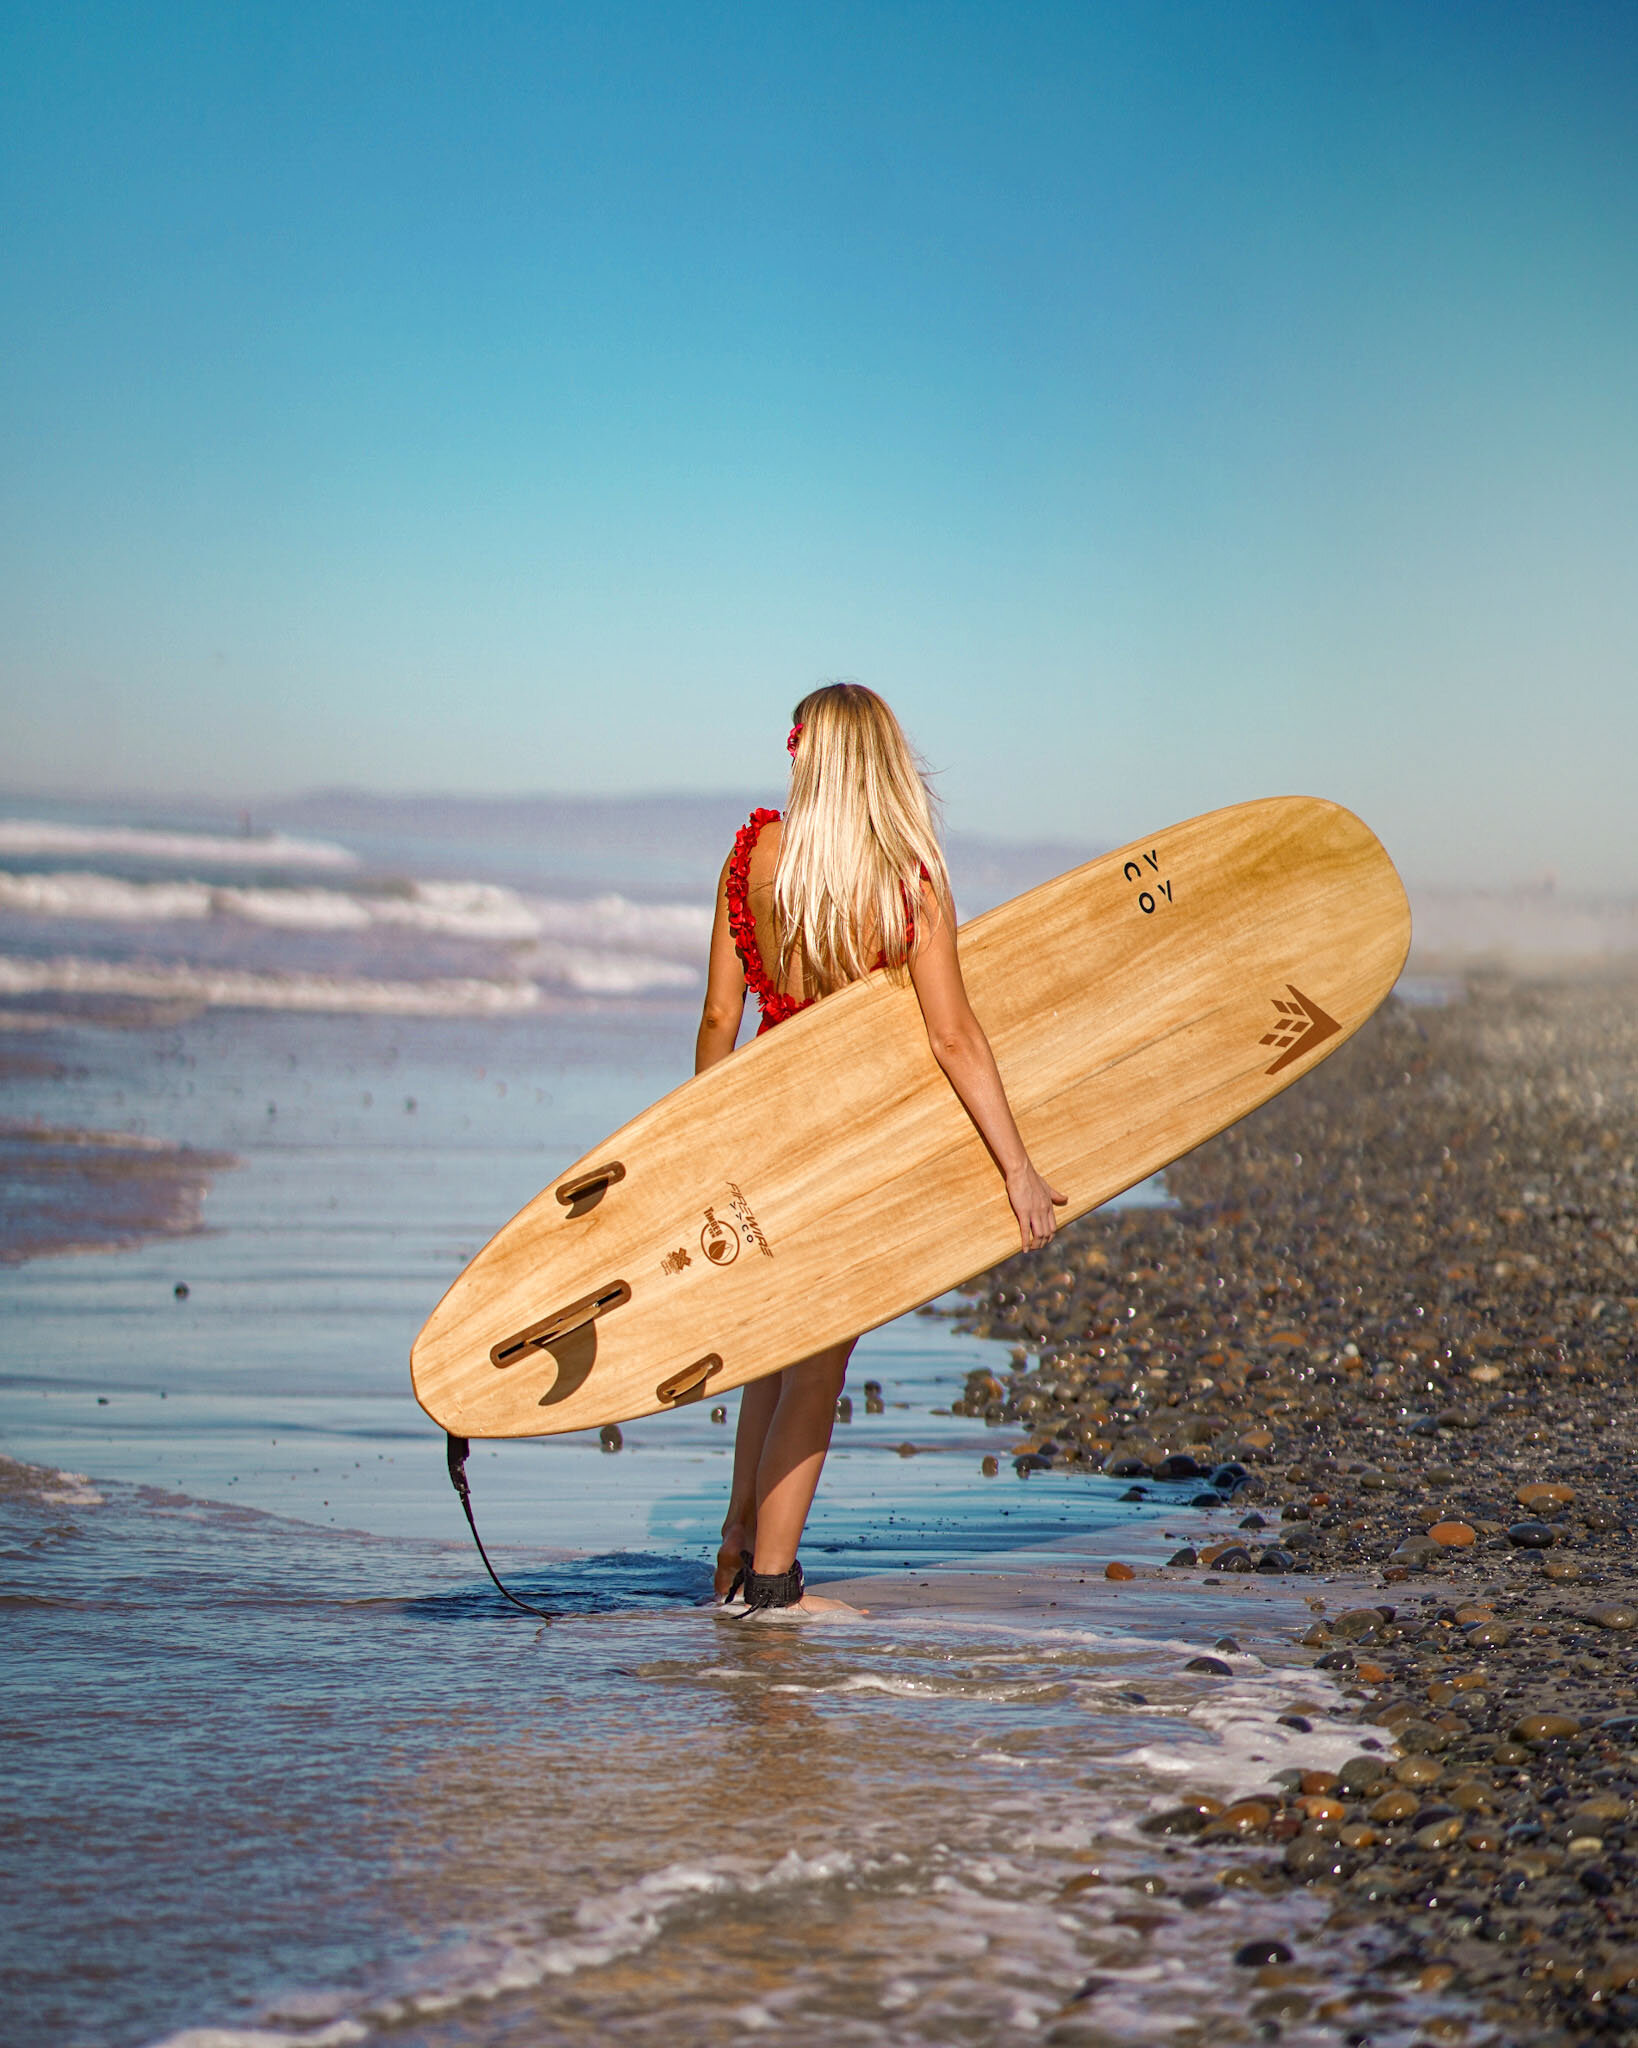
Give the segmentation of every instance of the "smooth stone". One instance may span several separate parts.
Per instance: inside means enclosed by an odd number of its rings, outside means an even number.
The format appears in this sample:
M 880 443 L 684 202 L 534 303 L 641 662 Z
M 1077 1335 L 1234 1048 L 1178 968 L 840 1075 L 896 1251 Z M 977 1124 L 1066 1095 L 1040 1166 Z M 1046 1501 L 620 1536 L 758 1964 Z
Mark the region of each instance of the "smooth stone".
M 1218 1822 L 1219 1826 L 1235 1834 L 1246 1835 L 1264 1832 L 1272 1823 L 1274 1816 L 1273 1809 L 1264 1801 L 1248 1799 L 1235 1802 L 1225 1809 Z
M 1346 1759 L 1337 1776 L 1342 1787 L 1350 1796 L 1358 1796 L 1382 1774 L 1382 1764 L 1380 1758 L 1361 1755 Z
M 1426 1720 L 1410 1719 L 1399 1723 L 1397 1730 L 1398 1741 L 1408 1760 L 1412 1757 L 1425 1758 L 1428 1754 L 1448 1747 L 1452 1739 L 1452 1732 Z
M 620 1451 L 623 1445 L 623 1435 L 617 1424 L 606 1424 L 600 1429 L 599 1436 L 600 1448 L 607 1453 L 614 1453 Z
M 1184 1546 L 1167 1559 L 1168 1566 L 1181 1568 L 1194 1567 L 1198 1562 L 1197 1554 L 1193 1546 Z
M 1105 1566 L 1104 1577 L 1111 1581 L 1128 1581 L 1136 1577 L 1133 1568 L 1129 1565 L 1119 1561 L 1112 1561 Z
M 987 1477 L 994 1477 L 999 1475 L 999 1459 L 993 1454 L 987 1454 L 982 1458 L 980 1467 L 981 1475 Z
M 1232 1667 L 1218 1657 L 1201 1655 L 1188 1660 L 1184 1667 L 1187 1672 L 1207 1673 L 1213 1675 L 1232 1676 Z
M 1173 1481 L 1203 1479 L 1208 1476 L 1207 1471 L 1190 1455 L 1175 1453 L 1164 1458 L 1152 1471 L 1152 1476 L 1159 1479 Z
M 1430 1850 L 1448 1847 L 1460 1838 L 1463 1824 L 1458 1817 L 1433 1821 L 1414 1830 L 1412 1839 L 1419 1847 Z
M 1403 1756 L 1391 1765 L 1390 1773 L 1400 1785 L 1416 1787 L 1430 1786 L 1441 1782 L 1444 1775 L 1443 1767 L 1426 1755 Z
M 1152 1836 L 1191 1836 L 1199 1834 L 1212 1816 L 1193 1806 L 1180 1805 L 1147 1817 L 1139 1825 L 1140 1832 Z
M 1287 1842 L 1282 1861 L 1287 1872 L 1305 1883 L 1326 1876 L 1347 1877 L 1354 1867 L 1354 1860 L 1350 1852 L 1338 1843 L 1322 1835 L 1305 1832 Z
M 1233 1960 L 1236 1966 L 1242 1968 L 1257 1968 L 1290 1963 L 1294 1960 L 1293 1951 L 1277 1939 L 1246 1942 L 1235 1952 Z
M 1441 1548 L 1466 1548 L 1474 1544 L 1477 1539 L 1475 1530 L 1468 1523 L 1453 1521 L 1436 1523 L 1428 1531 L 1429 1539 Z
M 1601 1628 L 1612 1631 L 1628 1631 L 1638 1626 L 1638 1610 L 1622 1605 L 1602 1605 L 1588 1610 L 1586 1618 Z
M 1574 1503 L 1576 1496 L 1574 1489 L 1558 1483 L 1537 1482 L 1519 1486 L 1515 1495 L 1518 1504 L 1528 1509 L 1539 1510 L 1545 1508 L 1567 1507 Z
M 1509 1542 L 1518 1548 L 1544 1549 L 1552 1546 L 1555 1540 L 1555 1533 L 1550 1525 L 1539 1521 L 1531 1520 L 1512 1524 L 1506 1531 Z
M 1384 1614 L 1380 1608 L 1362 1608 L 1345 1611 L 1330 1624 L 1334 1633 L 1348 1640 L 1360 1640 L 1377 1632 L 1384 1624 Z
M 1572 1582 L 1585 1577 L 1586 1569 L 1580 1561 L 1570 1557 L 1543 1558 L 1541 1565 L 1541 1575 L 1551 1582 Z
M 1475 1780 L 1463 1780 L 1448 1788 L 1446 1796 L 1454 1807 L 1465 1812 L 1487 1810 L 1495 1804 L 1495 1796 L 1491 1789 Z
M 1577 1718 L 1565 1714 L 1541 1713 L 1524 1716 L 1514 1723 L 1511 1732 L 1515 1739 L 1532 1747 L 1556 1740 L 1567 1739 L 1580 1733 L 1581 1723 Z
M 1614 1793 L 1595 1796 L 1582 1802 L 1570 1816 L 1570 1825 L 1580 1833 L 1590 1834 L 1599 1833 L 1607 1826 L 1624 1821 L 1631 1816 L 1631 1801 Z

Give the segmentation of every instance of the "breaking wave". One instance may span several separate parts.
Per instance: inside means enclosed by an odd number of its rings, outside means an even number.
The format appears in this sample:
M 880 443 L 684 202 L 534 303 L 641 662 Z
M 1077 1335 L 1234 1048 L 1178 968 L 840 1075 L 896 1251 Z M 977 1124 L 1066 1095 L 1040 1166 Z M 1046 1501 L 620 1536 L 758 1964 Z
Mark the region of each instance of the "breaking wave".
M 109 962 L 73 956 L 36 959 L 0 955 L 0 998 L 48 994 L 121 998 L 219 1008 L 438 1016 L 519 1014 L 537 1008 L 547 996 L 541 982 L 581 996 L 627 996 L 691 988 L 699 977 L 681 964 L 639 956 L 542 946 L 528 960 L 534 979 L 451 977 L 416 980 L 174 964 Z
M 47 993 L 117 997 L 228 1008 L 440 1016 L 521 1013 L 540 1003 L 542 993 L 534 982 L 502 982 L 476 979 L 397 981 L 368 978 L 163 965 L 124 964 L 69 957 L 40 961 L 0 956 L 0 995 L 15 996 Z
M 25 819 L 0 819 L 0 854 L 19 856 L 115 856 L 164 864 L 200 863 L 220 866 L 299 867 L 344 870 L 358 867 L 358 857 L 345 847 L 326 841 L 295 838 L 278 833 L 234 837 L 132 827 L 94 827 Z
M 243 887 L 214 885 L 195 879 L 145 882 L 92 872 L 0 873 L 0 913 L 129 924 L 235 919 L 266 928 L 310 933 L 392 928 L 504 945 L 537 942 L 584 949 L 642 952 L 691 960 L 703 958 L 710 931 L 711 911 L 694 904 L 638 904 L 612 892 L 581 901 L 531 897 L 503 885 L 477 881 L 412 881 L 375 892 L 314 887 Z

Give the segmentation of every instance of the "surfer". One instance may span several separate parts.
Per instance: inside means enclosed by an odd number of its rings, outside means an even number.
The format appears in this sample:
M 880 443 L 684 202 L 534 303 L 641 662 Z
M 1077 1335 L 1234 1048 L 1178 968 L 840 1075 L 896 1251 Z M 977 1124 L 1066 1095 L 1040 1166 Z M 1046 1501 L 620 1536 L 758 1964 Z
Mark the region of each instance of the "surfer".
M 897 720 L 880 696 L 858 684 L 830 684 L 810 693 L 797 705 L 787 745 L 793 761 L 786 813 L 757 809 L 738 834 L 719 881 L 705 1000 L 696 1049 L 696 1073 L 733 1052 L 749 988 L 758 996 L 760 1035 L 824 995 L 877 970 L 908 976 L 918 997 L 932 1053 L 965 1107 L 1001 1173 L 1025 1251 L 1050 1243 L 1061 1195 L 1036 1172 L 1016 1125 L 989 1042 L 967 999 L 956 949 L 953 902 L 927 784 Z M 854 1338 L 749 1384 L 742 1391 L 730 1498 L 715 1577 L 724 1598 L 742 1592 L 749 1608 L 836 1606 L 805 1596 L 797 1550 L 824 1463 Z

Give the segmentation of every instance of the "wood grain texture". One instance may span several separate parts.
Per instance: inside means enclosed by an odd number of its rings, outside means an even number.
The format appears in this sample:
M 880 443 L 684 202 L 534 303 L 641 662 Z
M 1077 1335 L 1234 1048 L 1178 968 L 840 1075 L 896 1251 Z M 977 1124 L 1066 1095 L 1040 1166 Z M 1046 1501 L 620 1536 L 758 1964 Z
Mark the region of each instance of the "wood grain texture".
M 440 1425 L 470 1438 L 549 1434 L 640 1416 L 674 1404 L 661 1385 L 681 1378 L 687 1398 L 709 1398 L 898 1315 L 1016 1252 L 1017 1229 L 996 1168 L 931 1055 L 913 988 L 880 973 L 815 1005 L 647 1109 L 532 1201 L 471 1261 L 435 1309 L 411 1351 L 415 1396 Z M 1390 991 L 1409 949 L 1410 915 L 1403 888 L 1382 846 L 1351 812 L 1318 799 L 1259 800 L 1195 819 L 1096 860 L 970 922 L 958 935 L 963 972 L 1033 1158 L 1077 1216 L 1168 1164 L 1300 1077 L 1356 1030 Z M 491 1349 L 600 1296 L 614 1304 L 542 1348 L 530 1341 L 497 1366 Z M 566 1206 L 553 1191 L 611 1161 L 625 1170 L 598 1200 Z

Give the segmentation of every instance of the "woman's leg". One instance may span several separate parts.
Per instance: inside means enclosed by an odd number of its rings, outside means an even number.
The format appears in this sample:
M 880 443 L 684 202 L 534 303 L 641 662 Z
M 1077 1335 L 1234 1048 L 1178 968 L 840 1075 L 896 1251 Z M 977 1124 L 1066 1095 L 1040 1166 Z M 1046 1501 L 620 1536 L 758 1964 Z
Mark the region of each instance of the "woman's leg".
M 754 1567 L 758 1573 L 784 1573 L 794 1561 L 830 1443 L 837 1403 L 855 1340 L 848 1340 L 785 1369 L 778 1377 L 780 1383 L 755 1471 Z
M 785 1375 L 781 1372 L 746 1385 L 742 1391 L 736 1433 L 731 1492 L 715 1569 L 715 1591 L 725 1596 L 740 1567 L 741 1556 L 752 1554 L 757 1528 L 757 1474 Z

